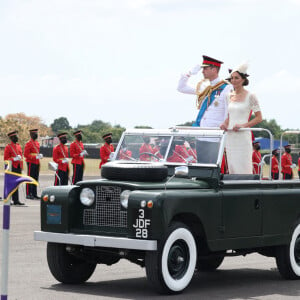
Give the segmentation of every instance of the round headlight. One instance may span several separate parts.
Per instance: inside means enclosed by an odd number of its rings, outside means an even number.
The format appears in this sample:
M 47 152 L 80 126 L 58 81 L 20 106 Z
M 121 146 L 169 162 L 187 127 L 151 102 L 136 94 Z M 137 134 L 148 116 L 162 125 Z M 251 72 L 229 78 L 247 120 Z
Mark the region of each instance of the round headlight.
M 123 208 L 127 209 L 128 205 L 128 201 L 129 197 L 131 191 L 129 190 L 125 190 L 121 193 L 120 197 L 120 201 Z
M 88 188 L 83 188 L 80 194 L 80 200 L 83 205 L 90 206 L 94 203 L 95 197 L 94 191 L 92 189 Z

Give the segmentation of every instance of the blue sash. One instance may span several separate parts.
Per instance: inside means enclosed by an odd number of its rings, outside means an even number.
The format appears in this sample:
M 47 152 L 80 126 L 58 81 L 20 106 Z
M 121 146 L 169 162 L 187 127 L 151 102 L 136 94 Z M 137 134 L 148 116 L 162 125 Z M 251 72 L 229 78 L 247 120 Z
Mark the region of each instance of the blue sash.
M 196 121 L 191 125 L 194 127 L 199 127 L 200 125 L 201 120 L 207 108 L 213 103 L 216 98 L 216 96 L 221 94 L 221 93 L 227 85 L 227 83 L 222 84 L 219 88 L 215 90 L 209 95 L 205 97 L 204 101 L 203 101 L 197 116 Z M 210 102 L 208 105 L 209 96 L 210 98 Z

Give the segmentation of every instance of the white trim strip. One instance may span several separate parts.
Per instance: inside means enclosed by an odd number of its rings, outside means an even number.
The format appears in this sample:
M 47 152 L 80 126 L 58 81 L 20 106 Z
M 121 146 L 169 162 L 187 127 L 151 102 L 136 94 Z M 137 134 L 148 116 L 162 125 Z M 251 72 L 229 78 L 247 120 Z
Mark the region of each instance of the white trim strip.
M 60 243 L 81 245 L 95 247 L 103 247 L 116 248 L 129 249 L 142 250 L 153 251 L 157 250 L 157 240 L 144 240 L 125 238 L 107 236 L 89 235 L 80 235 L 60 233 L 46 232 L 38 231 L 34 231 L 34 240 L 39 241 L 43 241 Z

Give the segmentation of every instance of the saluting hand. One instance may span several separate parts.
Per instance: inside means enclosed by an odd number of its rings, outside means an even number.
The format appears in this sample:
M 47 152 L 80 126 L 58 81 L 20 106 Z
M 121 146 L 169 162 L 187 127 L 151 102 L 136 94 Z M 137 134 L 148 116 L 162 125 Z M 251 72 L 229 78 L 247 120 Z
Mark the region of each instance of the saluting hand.
M 197 65 L 193 67 L 193 68 L 189 70 L 188 74 L 191 75 L 195 75 L 200 71 L 201 67 L 198 63 Z

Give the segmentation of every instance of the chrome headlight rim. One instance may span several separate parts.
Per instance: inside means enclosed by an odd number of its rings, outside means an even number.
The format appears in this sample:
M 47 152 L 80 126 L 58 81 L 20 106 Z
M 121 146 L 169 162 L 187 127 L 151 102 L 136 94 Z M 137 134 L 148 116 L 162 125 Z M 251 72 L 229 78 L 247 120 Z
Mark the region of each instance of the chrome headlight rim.
M 95 194 L 93 189 L 89 188 L 83 188 L 80 193 L 80 202 L 85 206 L 92 206 L 95 201 Z
M 121 206 L 125 209 L 129 208 L 128 207 L 128 201 L 131 191 L 129 190 L 123 190 L 120 195 L 120 200 Z

